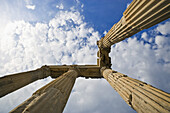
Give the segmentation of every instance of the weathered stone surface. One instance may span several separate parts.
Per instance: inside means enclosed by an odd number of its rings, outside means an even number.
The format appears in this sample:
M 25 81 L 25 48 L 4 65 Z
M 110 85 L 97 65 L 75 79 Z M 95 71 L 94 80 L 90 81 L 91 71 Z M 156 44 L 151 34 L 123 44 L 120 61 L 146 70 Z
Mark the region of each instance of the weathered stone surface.
M 21 73 L 5 76 L 0 78 L 0 97 L 2 97 L 12 92 L 29 84 L 39 79 L 42 79 L 46 77 L 50 76 L 51 72 L 48 66 L 44 66 L 39 69 L 31 71 Z
M 100 70 L 100 66 L 96 65 L 49 65 L 49 67 L 52 72 L 51 77 L 56 78 L 65 72 L 66 72 L 71 68 L 73 67 L 74 68 L 79 70 L 79 77 L 92 78 L 103 78 L 103 76 L 101 76 Z
M 138 80 L 128 77 L 125 75 L 107 68 L 111 68 L 111 60 L 109 56 L 111 45 L 121 41 L 131 36 L 144 29 L 146 29 L 152 26 L 169 18 L 170 16 L 170 0 L 133 0 L 132 2 L 123 14 L 123 16 L 119 22 L 113 25 L 113 26 L 106 35 L 97 42 L 99 48 L 98 55 L 97 65 L 76 65 L 48 66 L 50 67 L 45 66 L 39 69 L 32 71 L 16 74 L 11 75 L 0 78 L 0 97 L 4 96 L 30 83 L 43 78 L 50 76 L 56 79 L 40 89 L 36 92 L 30 98 L 10 112 L 13 113 L 62 113 L 68 99 L 73 86 L 75 81 L 77 77 L 94 78 L 100 78 L 104 77 L 110 84 L 120 95 L 124 99 L 126 103 L 138 112 L 143 113 L 147 112 L 154 113 L 160 112 L 163 113 L 170 113 L 170 94 L 166 93 L 152 86 Z M 59 75 L 64 74 L 61 76 Z
M 52 78 L 56 78 L 58 77 L 69 70 L 72 67 L 77 68 L 79 71 L 79 77 L 92 78 L 103 78 L 100 73 L 100 67 L 97 65 L 56 65 L 52 66 L 52 65 L 50 66 L 43 66 L 40 68 L 32 71 L 24 72 L 16 74 L 8 75 L 0 78 L 0 97 L 2 97 L 12 92 L 29 84 L 39 79 L 42 79 L 46 77 L 51 76 Z
M 123 16 L 119 22 L 113 25 L 113 26 L 106 35 L 103 39 L 103 48 L 107 48 L 114 44 L 123 40 L 131 36 L 144 29 L 146 29 L 155 25 L 169 18 L 170 18 L 170 1 L 168 0 L 133 0 L 132 2 L 123 14 Z
M 141 81 L 128 77 L 125 75 L 121 73 L 114 71 L 110 69 L 105 69 L 103 68 L 102 72 L 104 77 L 109 83 L 119 94 L 129 106 L 130 106 L 135 110 L 140 113 L 147 113 L 145 112 L 152 113 L 169 113 L 170 111 L 170 94 L 156 88 Z
M 34 93 L 30 98 L 20 105 L 10 112 L 11 113 L 47 113 L 62 113 L 63 110 L 65 106 L 70 94 L 76 79 L 78 75 L 78 72 L 74 70 L 69 70 L 69 71 L 65 73 L 51 82 Z
M 109 56 L 109 52 L 110 54 L 111 47 L 103 48 L 103 37 L 101 40 L 97 41 L 97 44 L 99 49 L 97 54 L 98 58 L 99 62 L 98 60 L 98 65 L 101 67 L 105 66 L 106 67 L 110 68 L 112 64 L 111 63 L 111 58 Z

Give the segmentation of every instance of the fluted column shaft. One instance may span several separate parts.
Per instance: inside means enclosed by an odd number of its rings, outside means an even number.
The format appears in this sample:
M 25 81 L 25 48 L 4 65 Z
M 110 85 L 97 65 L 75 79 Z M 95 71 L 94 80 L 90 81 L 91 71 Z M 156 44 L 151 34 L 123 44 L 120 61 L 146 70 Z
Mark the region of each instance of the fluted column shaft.
M 131 36 L 144 29 L 146 29 L 155 25 L 169 18 L 170 18 L 170 1 L 168 0 L 133 0 L 132 2 L 123 14 L 123 16 L 118 23 L 114 24 L 113 26 L 106 35 L 103 40 L 103 48 L 107 48 L 114 44 L 123 40 Z
M 63 111 L 70 94 L 76 79 L 78 75 L 77 71 L 73 70 L 69 70 L 69 71 L 65 73 L 53 81 L 41 88 L 33 94 L 30 98 L 20 105 L 10 112 L 13 113 L 49 113 L 62 113 Z
M 42 68 L 32 71 L 24 72 L 16 74 L 8 75 L 0 78 L 0 97 L 2 97 L 12 92 L 29 84 L 39 79 L 42 79 L 46 77 L 50 76 L 51 72 L 49 68 L 47 67 L 49 66 L 43 66 Z
M 135 110 L 140 113 L 169 113 L 170 111 L 170 94 L 156 88 L 141 81 L 128 77 L 125 75 L 118 72 L 114 71 L 110 69 L 105 69 L 103 72 L 102 70 L 103 76 L 109 83 L 119 94 L 129 106 L 130 106 Z

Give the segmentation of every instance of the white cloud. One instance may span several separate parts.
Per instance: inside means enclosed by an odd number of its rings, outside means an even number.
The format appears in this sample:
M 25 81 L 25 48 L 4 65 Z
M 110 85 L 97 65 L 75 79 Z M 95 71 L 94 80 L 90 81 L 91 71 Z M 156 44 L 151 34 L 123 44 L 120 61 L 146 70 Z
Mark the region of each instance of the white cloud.
M 23 21 L 19 21 L 11 22 L 4 28 L 4 32 L 0 32 L 0 75 L 25 71 L 33 69 L 38 68 L 45 64 L 58 64 L 56 65 L 65 64 L 72 64 L 73 62 L 79 64 L 96 64 L 97 54 L 97 49 L 96 42 L 100 36 L 98 32 L 97 32 L 84 21 L 84 16 L 79 12 L 75 10 L 67 11 L 61 11 L 57 12 L 56 16 L 47 23 L 38 23 L 32 24 L 28 22 Z M 110 55 L 112 59 L 112 68 L 128 75 L 131 77 L 136 78 L 142 80 L 168 92 L 170 92 L 169 88 L 170 86 L 169 80 L 170 70 L 169 72 L 170 65 L 169 61 L 170 61 L 169 45 L 170 43 L 168 39 L 170 37 L 160 35 L 149 37 L 148 32 L 142 34 L 142 38 L 148 37 L 146 41 L 152 42 L 152 44 L 148 44 L 141 41 L 137 40 L 137 38 L 130 38 L 126 41 L 118 43 L 115 47 L 112 47 L 112 51 Z M 106 80 L 102 79 L 90 79 L 78 78 L 74 87 L 72 93 L 68 102 L 65 109 L 64 113 L 101 113 L 105 112 L 110 113 L 116 112 L 123 113 L 128 113 L 135 112 L 124 101 L 113 89 Z M 43 85 L 51 81 L 51 78 L 46 78 L 48 79 L 38 81 L 33 83 L 26 87 L 19 90 L 0 99 L 0 112 L 4 113 L 8 112 L 16 106 L 31 96 L 31 94 Z M 167 34 L 167 27 L 168 21 L 166 23 L 158 26 L 157 30 L 162 33 Z
M 35 5 L 26 5 L 27 8 L 33 10 L 35 9 Z
M 112 47 L 112 51 L 110 55 L 112 59 L 112 65 L 113 69 L 117 70 L 130 76 L 131 77 L 144 81 L 156 87 L 164 90 L 168 92 L 170 92 L 169 88 L 170 86 L 169 80 L 170 70 L 169 72 L 170 64 L 170 51 L 169 53 L 170 46 L 169 48 L 170 43 L 169 39 L 170 37 L 166 36 L 158 35 L 154 36 L 155 34 L 154 35 L 150 34 L 152 36 L 148 37 L 147 35 L 149 32 L 141 34 L 141 38 L 146 38 L 146 36 L 149 40 L 156 40 L 151 43 L 152 44 L 147 43 L 143 43 L 143 41 L 138 41 L 137 38 L 130 38 L 125 41 L 119 43 L 114 47 Z M 166 31 L 167 30 L 165 26 L 167 26 L 168 22 L 165 22 L 167 23 L 160 25 L 164 28 L 161 32 L 164 30 Z M 158 25 L 157 29 L 161 26 L 159 25 Z
M 142 33 L 141 39 L 142 38 L 147 41 L 148 39 L 147 38 L 148 36 L 146 32 Z
M 166 24 L 159 24 L 157 28 L 158 31 L 164 35 L 170 34 L 170 22 L 168 22 L 170 21 L 166 22 Z
M 80 1 L 78 0 L 76 0 L 77 4 L 80 4 Z
M 127 7 L 131 4 L 129 3 L 128 2 L 126 7 L 129 8 Z
M 170 86 L 168 77 L 170 73 L 169 68 L 170 67 L 169 63 L 165 63 L 161 64 L 161 60 L 162 61 L 168 62 L 170 54 L 166 52 L 169 47 L 167 37 L 157 35 L 159 36 L 151 37 L 154 41 L 155 38 L 155 44 L 159 46 L 164 44 L 163 48 L 151 49 L 152 45 L 142 43 L 142 41 L 138 41 L 137 38 L 130 38 L 125 42 L 118 43 L 115 47 L 112 47 L 112 52 L 110 55 L 112 58 L 113 69 L 117 70 L 123 73 L 127 74 L 131 77 L 144 81 L 153 85 L 159 88 L 169 92 L 169 88 Z M 64 112 L 67 113 L 83 113 L 87 112 L 98 113 L 108 112 L 112 113 L 114 109 L 114 111 L 118 111 L 121 113 L 130 112 L 134 112 L 121 98 L 109 85 L 105 80 L 84 80 L 84 78 L 79 78 L 76 83 L 68 103 Z M 61 60 L 61 61 L 67 64 L 69 64 L 76 59 L 83 64 L 87 64 L 90 62 L 96 61 L 96 57 L 91 58 L 95 52 L 86 47 L 76 51 L 76 54 L 72 54 L 72 58 L 65 54 Z M 69 32 L 70 36 L 79 36 L 78 32 L 73 35 L 73 34 Z M 67 37 L 69 41 L 70 40 L 75 39 Z M 84 59 L 77 59 L 75 56 L 76 56 Z M 79 37 L 84 36 L 83 34 Z M 142 33 L 141 37 L 144 35 Z M 125 109 L 120 109 L 123 107 Z M 59 25 L 55 23 L 55 25 Z M 92 32 L 94 31 L 90 30 Z M 61 24 L 64 25 L 66 24 Z M 67 44 L 67 39 L 66 42 Z
M 104 36 L 108 33 L 107 32 L 106 30 L 103 32 Z
M 24 0 L 26 5 L 25 7 L 28 9 L 34 10 L 36 6 L 34 5 L 33 4 L 32 0 Z
M 2 37 L 0 39 L 0 63 L 1 61 L 0 67 L 1 67 L 0 71 L 0 75 L 6 75 L 12 73 L 20 72 L 30 70 L 41 67 L 42 65 L 57 64 L 57 65 L 64 64 L 70 64 L 75 63 L 82 64 L 87 63 L 96 64 L 97 55 L 97 49 L 96 42 L 100 37 L 98 32 L 94 31 L 94 29 L 88 26 L 86 22 L 83 21 L 84 17 L 77 11 L 59 11 L 54 18 L 50 20 L 48 24 L 42 23 L 38 23 L 32 24 L 28 22 L 22 21 L 16 21 L 8 23 L 4 29 L 4 32 L 1 32 L 0 34 Z M 30 96 L 35 90 L 39 88 L 38 86 L 35 86 L 35 82 L 27 87 L 20 89 L 21 91 L 17 91 L 6 96 L 0 99 L 0 106 L 4 107 L 6 105 L 10 105 L 4 109 L 0 109 L 0 112 L 9 112 L 13 108 Z M 47 80 L 42 80 L 42 82 L 37 84 L 42 85 Z M 83 57 L 78 57 L 81 53 L 83 53 Z M 18 103 L 14 101 L 19 98 Z M 27 92 L 27 94 L 22 94 L 22 92 Z M 35 87 L 34 89 L 30 87 Z M 21 94 L 22 98 L 20 98 Z
M 61 3 L 60 5 L 56 5 L 56 8 L 60 9 L 64 9 L 64 5 Z
M 64 113 L 106 113 L 104 112 L 111 113 L 117 113 L 117 112 L 119 108 L 119 113 L 135 112 L 125 103 L 124 103 L 122 98 L 116 93 L 106 80 L 102 79 L 90 79 L 78 78 L 76 82 L 69 100 L 67 104 L 66 103 L 66 108 L 64 111 Z M 125 109 L 120 109 L 123 107 Z M 116 101 L 116 105 L 115 103 Z
M 165 45 L 166 43 L 167 41 L 168 43 L 168 39 L 166 37 L 158 35 L 158 36 L 155 37 L 155 43 L 159 46 L 157 47 L 161 47 Z
M 81 8 L 84 8 L 84 4 L 83 5 L 82 3 Z
M 77 12 L 60 11 L 49 23 L 50 24 L 37 23 L 33 25 L 27 22 L 21 21 L 16 21 L 12 23 L 12 22 L 7 25 L 5 29 L 5 31 L 1 39 L 1 48 L 0 50 L 3 54 L 2 58 L 8 58 L 8 59 L 3 67 L 4 67 L 0 72 L 2 75 L 1 71 L 6 69 L 6 72 L 16 72 L 17 70 L 21 70 L 33 69 L 39 67 L 44 64 L 57 64 L 77 62 L 78 63 L 82 63 L 85 61 L 82 59 L 77 57 L 76 54 L 79 54 L 79 49 L 82 50 L 80 49 L 87 50 L 84 48 L 88 48 L 87 52 L 88 51 L 91 51 L 91 53 L 94 59 L 98 58 L 95 54 L 97 53 L 96 42 L 99 38 L 99 34 L 90 27 L 87 27 L 87 25 L 83 20 L 83 16 L 78 12 Z M 22 63 L 20 63 L 16 68 L 15 65 L 17 65 L 17 61 Z M 10 65 L 14 66 L 10 68 L 6 68 Z M 84 54 L 87 56 L 88 52 Z M 56 49 L 56 48 L 60 48 L 61 49 Z M 95 63 L 96 61 L 91 62 Z

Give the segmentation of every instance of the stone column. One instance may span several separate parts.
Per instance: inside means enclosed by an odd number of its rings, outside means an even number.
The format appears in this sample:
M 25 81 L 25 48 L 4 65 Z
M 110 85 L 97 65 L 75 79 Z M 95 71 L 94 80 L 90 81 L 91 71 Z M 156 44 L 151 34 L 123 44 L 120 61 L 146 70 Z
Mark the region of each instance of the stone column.
M 168 0 L 133 0 L 132 2 L 123 14 L 123 16 L 118 23 L 114 24 L 113 26 L 106 35 L 103 39 L 103 47 L 105 48 L 112 47 L 110 46 L 125 39 L 131 36 L 144 29 L 146 29 L 155 25 L 169 18 L 170 18 L 170 1 Z
M 11 113 L 47 113 L 62 113 L 63 111 L 70 94 L 76 79 L 78 75 L 77 71 L 73 70 L 69 70 L 69 71 L 65 73 L 59 77 L 57 78 L 53 81 L 41 88 L 32 95 L 32 97 L 31 97 L 23 103 L 10 112 Z
M 29 84 L 39 79 L 42 79 L 46 77 L 50 76 L 51 72 L 48 66 L 44 66 L 39 69 L 32 71 L 25 72 L 11 75 L 8 75 L 0 78 L 0 97 L 2 97 L 12 92 Z
M 124 100 L 127 104 L 135 110 L 140 113 L 170 113 L 170 94 L 165 92 L 150 85 L 141 81 L 128 77 L 125 75 L 118 72 L 114 71 L 110 69 L 104 69 L 103 67 L 102 72 L 102 73 L 104 77 L 109 83 L 119 94 Z

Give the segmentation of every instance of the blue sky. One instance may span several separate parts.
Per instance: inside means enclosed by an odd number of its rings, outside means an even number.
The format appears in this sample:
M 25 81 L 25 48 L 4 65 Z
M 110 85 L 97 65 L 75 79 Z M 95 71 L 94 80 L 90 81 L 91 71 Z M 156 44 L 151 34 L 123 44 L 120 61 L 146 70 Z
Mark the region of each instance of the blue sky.
M 82 14 L 85 16 L 85 20 L 91 24 L 92 24 L 94 28 L 100 32 L 102 32 L 109 29 L 113 26 L 114 23 L 118 22 L 121 17 L 122 17 L 123 13 L 126 8 L 127 4 L 131 2 L 131 0 L 102 0 L 98 1 L 94 0 L 87 1 L 83 0 L 82 2 L 84 5 L 84 10 Z
M 0 19 L 0 64 L 0 77 L 8 74 L 26 71 L 38 68 L 45 64 L 48 65 L 53 64 L 57 65 L 66 64 L 97 64 L 97 53 L 98 49 L 96 43 L 113 25 L 114 23 L 118 22 L 127 6 L 132 0 L 51 0 L 26 0 L 22 1 L 18 0 L 1 0 L 0 9 L 1 18 Z M 170 39 L 169 41 L 170 33 L 170 21 L 169 19 L 146 30 L 144 30 L 129 38 L 113 46 L 110 55 L 112 59 L 112 69 L 116 70 L 129 76 L 148 83 L 167 92 L 170 92 L 170 84 L 169 80 L 170 70 Z M 135 111 L 127 105 L 124 101 L 108 83 L 103 79 L 90 79 L 78 78 L 76 82 L 68 102 L 64 111 L 64 113 L 109 113 L 131 113 Z M 49 77 L 45 79 L 37 81 L 0 99 L 0 113 L 4 113 L 8 112 L 28 98 L 38 89 L 53 80 Z

